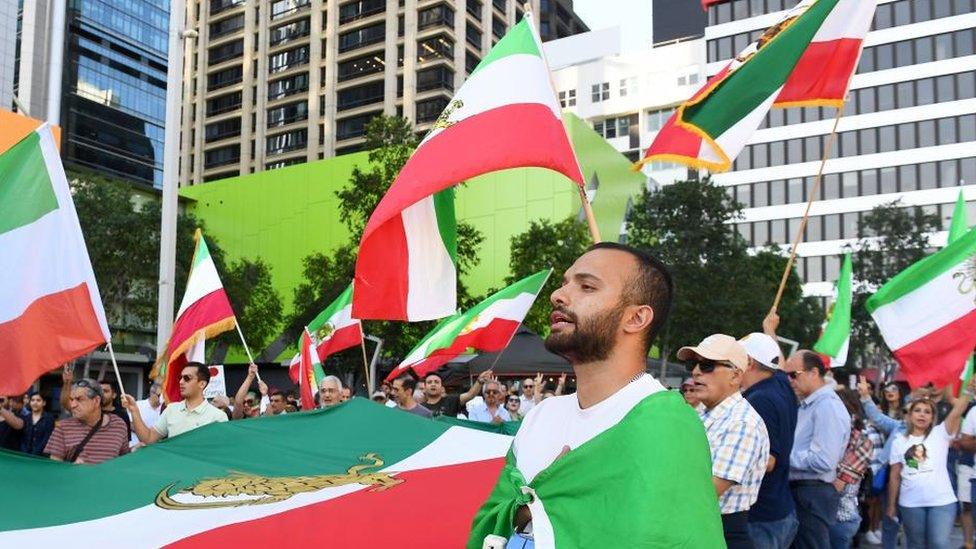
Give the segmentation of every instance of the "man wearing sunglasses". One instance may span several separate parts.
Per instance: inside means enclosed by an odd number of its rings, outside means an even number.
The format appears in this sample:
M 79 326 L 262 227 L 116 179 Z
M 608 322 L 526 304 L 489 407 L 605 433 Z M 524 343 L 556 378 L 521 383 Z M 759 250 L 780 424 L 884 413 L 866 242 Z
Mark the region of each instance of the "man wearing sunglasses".
M 705 408 L 701 413 L 710 447 L 712 460 L 712 479 L 719 501 L 726 544 L 729 549 L 750 549 L 754 547 L 748 528 L 748 511 L 757 498 L 769 457 L 769 437 L 762 419 L 740 392 L 743 376 L 749 365 L 749 358 L 744 348 L 732 336 L 715 334 L 704 339 L 698 346 L 680 348 L 676 356 L 685 363 L 694 381 L 695 394 Z
M 228 421 L 227 415 L 222 411 L 205 400 L 204 391 L 210 379 L 209 368 L 202 363 L 190 362 L 182 369 L 179 385 L 183 400 L 167 406 L 153 427 L 148 428 L 142 419 L 141 414 L 134 398 L 130 395 L 125 396 L 123 403 L 132 416 L 132 428 L 142 443 L 151 444 L 161 439 L 176 436 L 208 424 Z
M 484 384 L 483 396 L 484 402 L 470 406 L 468 409 L 468 418 L 473 421 L 498 424 L 512 420 L 511 416 L 504 407 L 505 402 L 504 400 L 505 392 L 504 387 L 498 380 L 489 378 Z
M 789 377 L 791 386 L 800 400 L 794 443 L 790 458 L 790 487 L 795 501 L 799 527 L 793 545 L 800 549 L 829 547 L 829 528 L 836 520 L 840 494 L 834 486 L 837 467 L 843 457 L 850 435 L 851 418 L 845 406 L 830 384 L 826 383 L 825 376 L 827 369 L 818 355 L 811 350 L 799 350 L 787 360 L 784 370 Z

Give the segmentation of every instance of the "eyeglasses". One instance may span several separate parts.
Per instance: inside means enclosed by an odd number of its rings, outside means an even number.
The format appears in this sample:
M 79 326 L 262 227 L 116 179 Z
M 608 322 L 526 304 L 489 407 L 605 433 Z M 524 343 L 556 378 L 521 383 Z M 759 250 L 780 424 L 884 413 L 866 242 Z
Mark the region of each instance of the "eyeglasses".
M 705 359 L 700 360 L 692 360 L 686 361 L 685 366 L 688 372 L 692 372 L 697 367 L 704 374 L 712 373 L 718 367 L 723 367 L 733 369 L 736 367 L 735 366 L 725 361 L 716 361 Z
M 491 389 L 485 391 L 486 394 L 500 394 L 501 392 L 502 391 Z
M 182 381 L 187 382 L 189 382 L 193 380 L 194 378 L 193 376 L 186 374 L 182 374 L 181 377 Z
M 523 385 L 523 387 L 529 389 L 534 388 L 534 385 L 530 384 L 525 384 L 527 385 Z
M 790 379 L 796 380 L 799 376 L 800 374 L 805 372 L 809 370 L 796 370 L 798 371 L 787 372 L 787 376 L 788 375 Z
M 510 398 L 506 400 L 511 403 L 515 403 L 520 402 L 520 399 L 516 398 Z

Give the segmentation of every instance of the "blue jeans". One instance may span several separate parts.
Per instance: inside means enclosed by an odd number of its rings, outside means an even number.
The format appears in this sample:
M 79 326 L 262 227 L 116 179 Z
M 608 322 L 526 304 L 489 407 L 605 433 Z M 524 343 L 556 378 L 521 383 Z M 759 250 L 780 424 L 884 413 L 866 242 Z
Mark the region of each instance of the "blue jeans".
M 830 545 L 830 526 L 835 523 L 840 494 L 832 484 L 824 482 L 803 482 L 799 483 L 791 482 L 791 489 L 796 505 L 797 516 L 799 523 L 797 534 L 792 545 L 795 549 L 828 549 Z
M 881 503 L 882 515 L 882 549 L 896 549 L 898 536 L 899 532 L 901 528 L 901 524 L 895 520 L 889 517 L 887 511 L 888 493 L 886 488 L 882 493 Z
M 908 549 L 950 549 L 950 536 L 954 523 L 957 511 L 957 502 L 942 506 L 928 507 L 904 507 L 899 505 L 899 514 L 904 527 Z
M 862 519 L 858 517 L 850 521 L 837 521 L 830 528 L 830 541 L 831 549 L 849 549 L 852 545 L 852 540 L 857 533 Z
M 749 531 L 752 538 L 755 549 L 783 549 L 789 547 L 795 537 L 798 527 L 798 521 L 795 512 L 791 512 L 788 516 L 776 521 L 754 522 L 749 522 Z

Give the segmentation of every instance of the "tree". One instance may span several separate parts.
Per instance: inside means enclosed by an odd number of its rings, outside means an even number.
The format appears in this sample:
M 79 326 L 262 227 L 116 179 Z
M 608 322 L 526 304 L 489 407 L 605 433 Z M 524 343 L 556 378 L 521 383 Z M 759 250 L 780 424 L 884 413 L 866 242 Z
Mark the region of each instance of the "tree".
M 771 307 L 786 260 L 777 248 L 769 248 L 752 253 L 731 223 L 741 216 L 741 206 L 721 188 L 713 186 L 708 178 L 700 181 L 681 181 L 654 191 L 645 190 L 637 200 L 628 220 L 628 242 L 653 254 L 669 266 L 675 286 L 672 312 L 658 341 L 663 354 L 670 355 L 682 345 L 694 344 L 710 334 L 719 333 L 741 336 L 760 329 L 761 321 Z M 802 297 L 801 282 L 794 269 L 791 274 L 779 309 L 782 317 L 781 334 L 809 347 L 815 338 L 822 315 L 813 299 Z
M 921 208 L 907 208 L 898 200 L 877 206 L 864 216 L 859 223 L 858 234 L 862 236 L 856 245 L 853 260 L 854 295 L 852 312 L 851 357 L 865 367 L 879 359 L 887 359 L 889 355 L 885 343 L 865 306 L 867 300 L 874 291 L 906 268 L 922 259 L 931 252 L 930 236 L 941 229 L 941 220 L 938 215 L 925 213 Z
M 553 268 L 553 273 L 542 289 L 536 302 L 530 310 L 523 323 L 536 333 L 544 336 L 549 333 L 549 315 L 551 311 L 549 304 L 549 297 L 560 285 L 564 273 L 591 243 L 587 227 L 578 221 L 573 216 L 555 224 L 545 219 L 531 222 L 527 231 L 511 237 L 510 258 L 510 276 L 505 280 L 505 284 L 511 284 L 521 279 L 544 269 Z
M 279 327 L 282 317 L 282 304 L 280 296 L 273 286 L 270 265 L 260 258 L 252 260 L 246 258 L 235 261 L 223 272 L 224 286 L 242 331 L 246 336 L 248 345 L 252 352 L 264 348 Z M 217 338 L 217 346 L 211 360 L 216 363 L 222 362 L 224 357 L 221 351 L 225 352 L 228 346 L 239 344 L 237 330 L 223 334 Z

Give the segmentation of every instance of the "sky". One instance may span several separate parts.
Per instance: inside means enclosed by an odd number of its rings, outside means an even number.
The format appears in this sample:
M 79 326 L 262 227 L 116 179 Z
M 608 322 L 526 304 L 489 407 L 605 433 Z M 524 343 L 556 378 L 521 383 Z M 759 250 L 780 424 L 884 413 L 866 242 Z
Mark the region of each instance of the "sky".
M 574 0 L 574 10 L 588 25 L 593 30 L 616 26 L 621 28 L 622 49 L 625 52 L 646 47 L 651 44 L 652 26 L 652 0 Z

